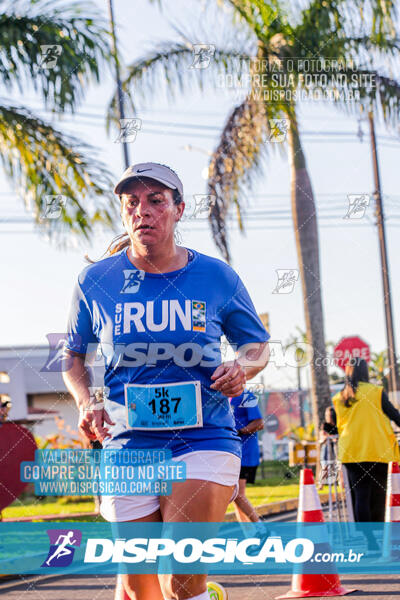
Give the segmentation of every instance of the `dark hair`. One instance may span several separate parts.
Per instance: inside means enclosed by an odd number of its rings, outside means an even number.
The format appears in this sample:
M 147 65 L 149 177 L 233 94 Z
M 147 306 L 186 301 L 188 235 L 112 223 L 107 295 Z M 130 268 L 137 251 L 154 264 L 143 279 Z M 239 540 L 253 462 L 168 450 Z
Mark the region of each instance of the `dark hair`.
M 122 233 L 115 237 L 111 242 L 102 256 L 110 256 L 114 254 L 119 252 L 127 247 L 129 247 L 131 242 L 128 233 Z M 173 189 L 173 201 L 175 205 L 181 204 L 183 200 L 183 197 L 177 189 Z M 88 257 L 88 255 L 85 255 L 86 260 L 91 263 L 95 262 Z M 122 201 L 123 187 L 119 196 L 120 201 Z
M 336 412 L 332 406 L 326 408 L 325 415 L 328 411 L 329 415 L 329 421 L 326 421 L 329 423 L 335 426 L 337 425 L 337 421 Z
M 351 358 L 348 364 L 352 367 L 351 375 L 345 375 L 345 385 L 341 392 L 342 401 L 346 407 L 349 407 L 356 402 L 355 394 L 360 382 L 369 382 L 368 363 L 363 359 L 357 357 L 355 358 Z

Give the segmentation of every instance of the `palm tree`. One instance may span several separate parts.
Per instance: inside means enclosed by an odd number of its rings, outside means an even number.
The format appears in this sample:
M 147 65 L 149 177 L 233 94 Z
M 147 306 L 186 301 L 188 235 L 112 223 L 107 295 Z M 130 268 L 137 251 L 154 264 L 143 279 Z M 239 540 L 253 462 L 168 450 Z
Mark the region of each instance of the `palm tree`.
M 230 261 L 226 219 L 231 206 L 236 206 L 240 229 L 245 229 L 241 213 L 243 201 L 257 176 L 262 174 L 269 150 L 281 145 L 265 142 L 277 135 L 275 119 L 283 119 L 288 127 L 286 143 L 290 166 L 292 211 L 299 268 L 301 276 L 307 338 L 313 348 L 312 373 L 312 404 L 316 430 L 330 401 L 328 372 L 323 360 L 326 355 L 320 277 L 318 230 L 314 196 L 298 125 L 296 91 L 306 88 L 300 59 L 334 59 L 342 61 L 344 78 L 338 79 L 333 71 L 327 72 L 324 87 L 331 90 L 334 103 L 339 109 L 358 112 L 360 104 L 381 109 L 387 122 L 397 119 L 400 97 L 400 83 L 389 77 L 375 67 L 382 56 L 398 56 L 400 48 L 394 27 L 395 9 L 392 0 L 345 0 L 284 3 L 277 0 L 225 0 L 233 10 L 235 20 L 234 31 L 243 32 L 243 24 L 251 36 L 250 43 L 235 35 L 235 49 L 215 47 L 210 66 L 206 69 L 187 69 L 193 58 L 194 36 L 182 35 L 182 42 L 167 43 L 128 66 L 123 86 L 127 92 L 134 87 L 136 95 L 150 96 L 160 79 L 165 79 L 171 93 L 191 89 L 195 76 L 202 90 L 207 82 L 213 84 L 212 74 L 237 72 L 238 62 L 249 64 L 251 82 L 244 100 L 233 109 L 227 120 L 209 165 L 208 193 L 215 196 L 216 201 L 211 210 L 210 221 L 213 237 L 224 258 Z M 359 98 L 352 97 L 350 76 L 374 76 L 377 88 L 359 90 Z M 270 65 L 278 65 L 278 71 L 284 75 L 293 75 L 290 81 L 276 84 Z M 287 92 L 273 101 L 269 100 L 273 92 Z M 310 90 L 319 85 L 307 82 Z M 115 112 L 115 98 L 109 112 Z M 349 66 L 349 60 L 358 62 Z
M 387 393 L 389 389 L 389 363 L 387 354 L 387 350 L 384 350 L 380 352 L 371 352 L 371 361 L 369 365 L 369 370 L 371 378 L 377 385 L 382 385 Z M 400 368 L 400 362 L 398 362 L 398 368 Z
M 95 222 L 112 224 L 115 212 L 110 201 L 111 177 L 105 165 L 96 159 L 94 149 L 74 136 L 64 134 L 50 123 L 11 98 L 16 89 L 25 95 L 29 88 L 40 95 L 47 110 L 57 113 L 73 112 L 84 96 L 85 89 L 92 81 L 99 82 L 102 71 L 110 54 L 108 34 L 104 21 L 93 5 L 85 3 L 84 10 L 75 3 L 42 0 L 10 1 L 2 3 L 0 18 L 0 81 L 3 86 L 3 93 L 0 102 L 0 143 L 2 164 L 6 174 L 17 188 L 27 208 L 33 215 L 39 229 L 51 235 L 61 231 L 89 237 Z M 65 200 L 58 202 L 59 218 L 45 218 L 46 212 L 53 199 L 58 200 L 62 195 Z

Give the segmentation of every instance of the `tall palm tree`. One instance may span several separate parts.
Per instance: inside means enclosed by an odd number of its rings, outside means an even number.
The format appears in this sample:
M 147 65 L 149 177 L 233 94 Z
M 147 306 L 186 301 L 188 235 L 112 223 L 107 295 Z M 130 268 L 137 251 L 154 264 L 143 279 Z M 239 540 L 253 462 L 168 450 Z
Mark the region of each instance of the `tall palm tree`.
M 98 82 L 110 55 L 109 37 L 105 23 L 96 8 L 89 2 L 81 9 L 77 3 L 42 0 L 3 1 L 1 2 L 0 27 L 0 84 L 4 87 L 0 103 L 0 138 L 1 160 L 4 169 L 40 228 L 51 234 L 62 231 L 89 237 L 95 222 L 112 223 L 115 212 L 110 201 L 111 177 L 105 165 L 95 158 L 95 150 L 75 136 L 66 135 L 52 124 L 12 98 L 15 91 L 25 94 L 30 90 L 39 94 L 46 109 L 57 114 L 74 111 L 84 96 L 85 90 L 91 82 Z M 47 197 L 65 197 L 65 201 L 58 202 L 59 218 L 47 218 L 46 212 L 52 200 Z
M 190 89 L 196 76 L 201 88 L 216 81 L 212 74 L 237 73 L 238 62 L 249 64 L 251 76 L 247 94 L 243 101 L 233 109 L 227 120 L 209 166 L 208 192 L 216 197 L 210 216 L 213 237 L 224 258 L 230 260 L 226 220 L 229 209 L 236 205 L 240 229 L 245 229 L 241 213 L 242 204 L 257 176 L 262 174 L 269 150 L 281 145 L 266 143 L 277 134 L 273 120 L 282 118 L 288 127 L 286 143 L 290 166 L 292 211 L 299 268 L 301 276 L 307 338 L 313 348 L 312 373 L 312 401 L 315 426 L 323 417 L 325 408 L 330 402 L 329 380 L 326 367 L 322 360 L 326 353 L 322 304 L 317 220 L 314 196 L 298 125 L 296 92 L 306 87 L 300 59 L 336 59 L 343 62 L 342 78 L 338 80 L 334 71 L 327 71 L 325 87 L 331 89 L 333 102 L 339 109 L 358 112 L 360 104 L 382 109 L 384 118 L 389 122 L 398 119 L 400 96 L 400 83 L 376 67 L 381 57 L 398 57 L 400 48 L 395 29 L 395 6 L 391 0 L 317 0 L 286 3 L 275 0 L 224 0 L 233 10 L 235 19 L 233 32 L 244 24 L 251 36 L 252 51 L 246 39 L 241 48 L 240 36 L 235 36 L 235 49 L 216 47 L 208 69 L 187 69 L 193 58 L 194 36 L 182 35 L 182 42 L 166 43 L 128 66 L 123 86 L 127 92 L 131 89 L 145 97 L 151 95 L 160 79 L 164 79 L 172 92 Z M 377 87 L 360 89 L 358 99 L 350 96 L 352 74 L 374 77 Z M 278 85 L 272 76 L 277 72 L 268 66 L 277 64 L 279 72 L 293 77 Z M 271 91 L 290 93 L 270 102 Z M 307 82 L 313 90 L 319 85 Z M 114 112 L 115 98 L 109 110 Z M 210 38 L 215 41 L 215 27 Z M 349 67 L 350 60 L 357 63 Z

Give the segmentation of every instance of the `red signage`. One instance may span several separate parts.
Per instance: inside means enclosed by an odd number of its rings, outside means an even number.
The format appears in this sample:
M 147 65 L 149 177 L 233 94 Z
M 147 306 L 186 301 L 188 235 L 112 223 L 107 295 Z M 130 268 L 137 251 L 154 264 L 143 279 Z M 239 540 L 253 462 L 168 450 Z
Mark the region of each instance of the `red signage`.
M 334 357 L 336 364 L 344 370 L 346 365 L 352 357 L 356 358 L 357 357 L 364 359 L 368 362 L 370 361 L 370 349 L 369 345 L 357 336 L 341 338 L 340 342 L 334 347 Z
M 34 461 L 35 457 L 36 443 L 32 434 L 29 430 L 24 427 L 12 422 L 7 422 L 0 425 L 0 511 L 10 504 L 21 494 L 28 484 L 21 481 L 20 472 L 20 466 L 22 461 Z

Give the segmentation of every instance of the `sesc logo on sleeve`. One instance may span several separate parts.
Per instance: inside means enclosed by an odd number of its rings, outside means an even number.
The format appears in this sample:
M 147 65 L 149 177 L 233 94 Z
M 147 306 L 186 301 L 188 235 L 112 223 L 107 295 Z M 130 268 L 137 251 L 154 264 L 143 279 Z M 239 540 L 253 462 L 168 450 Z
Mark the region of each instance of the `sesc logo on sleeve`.
M 192 300 L 192 325 L 193 331 L 199 331 L 206 332 L 206 303 L 200 301 Z

